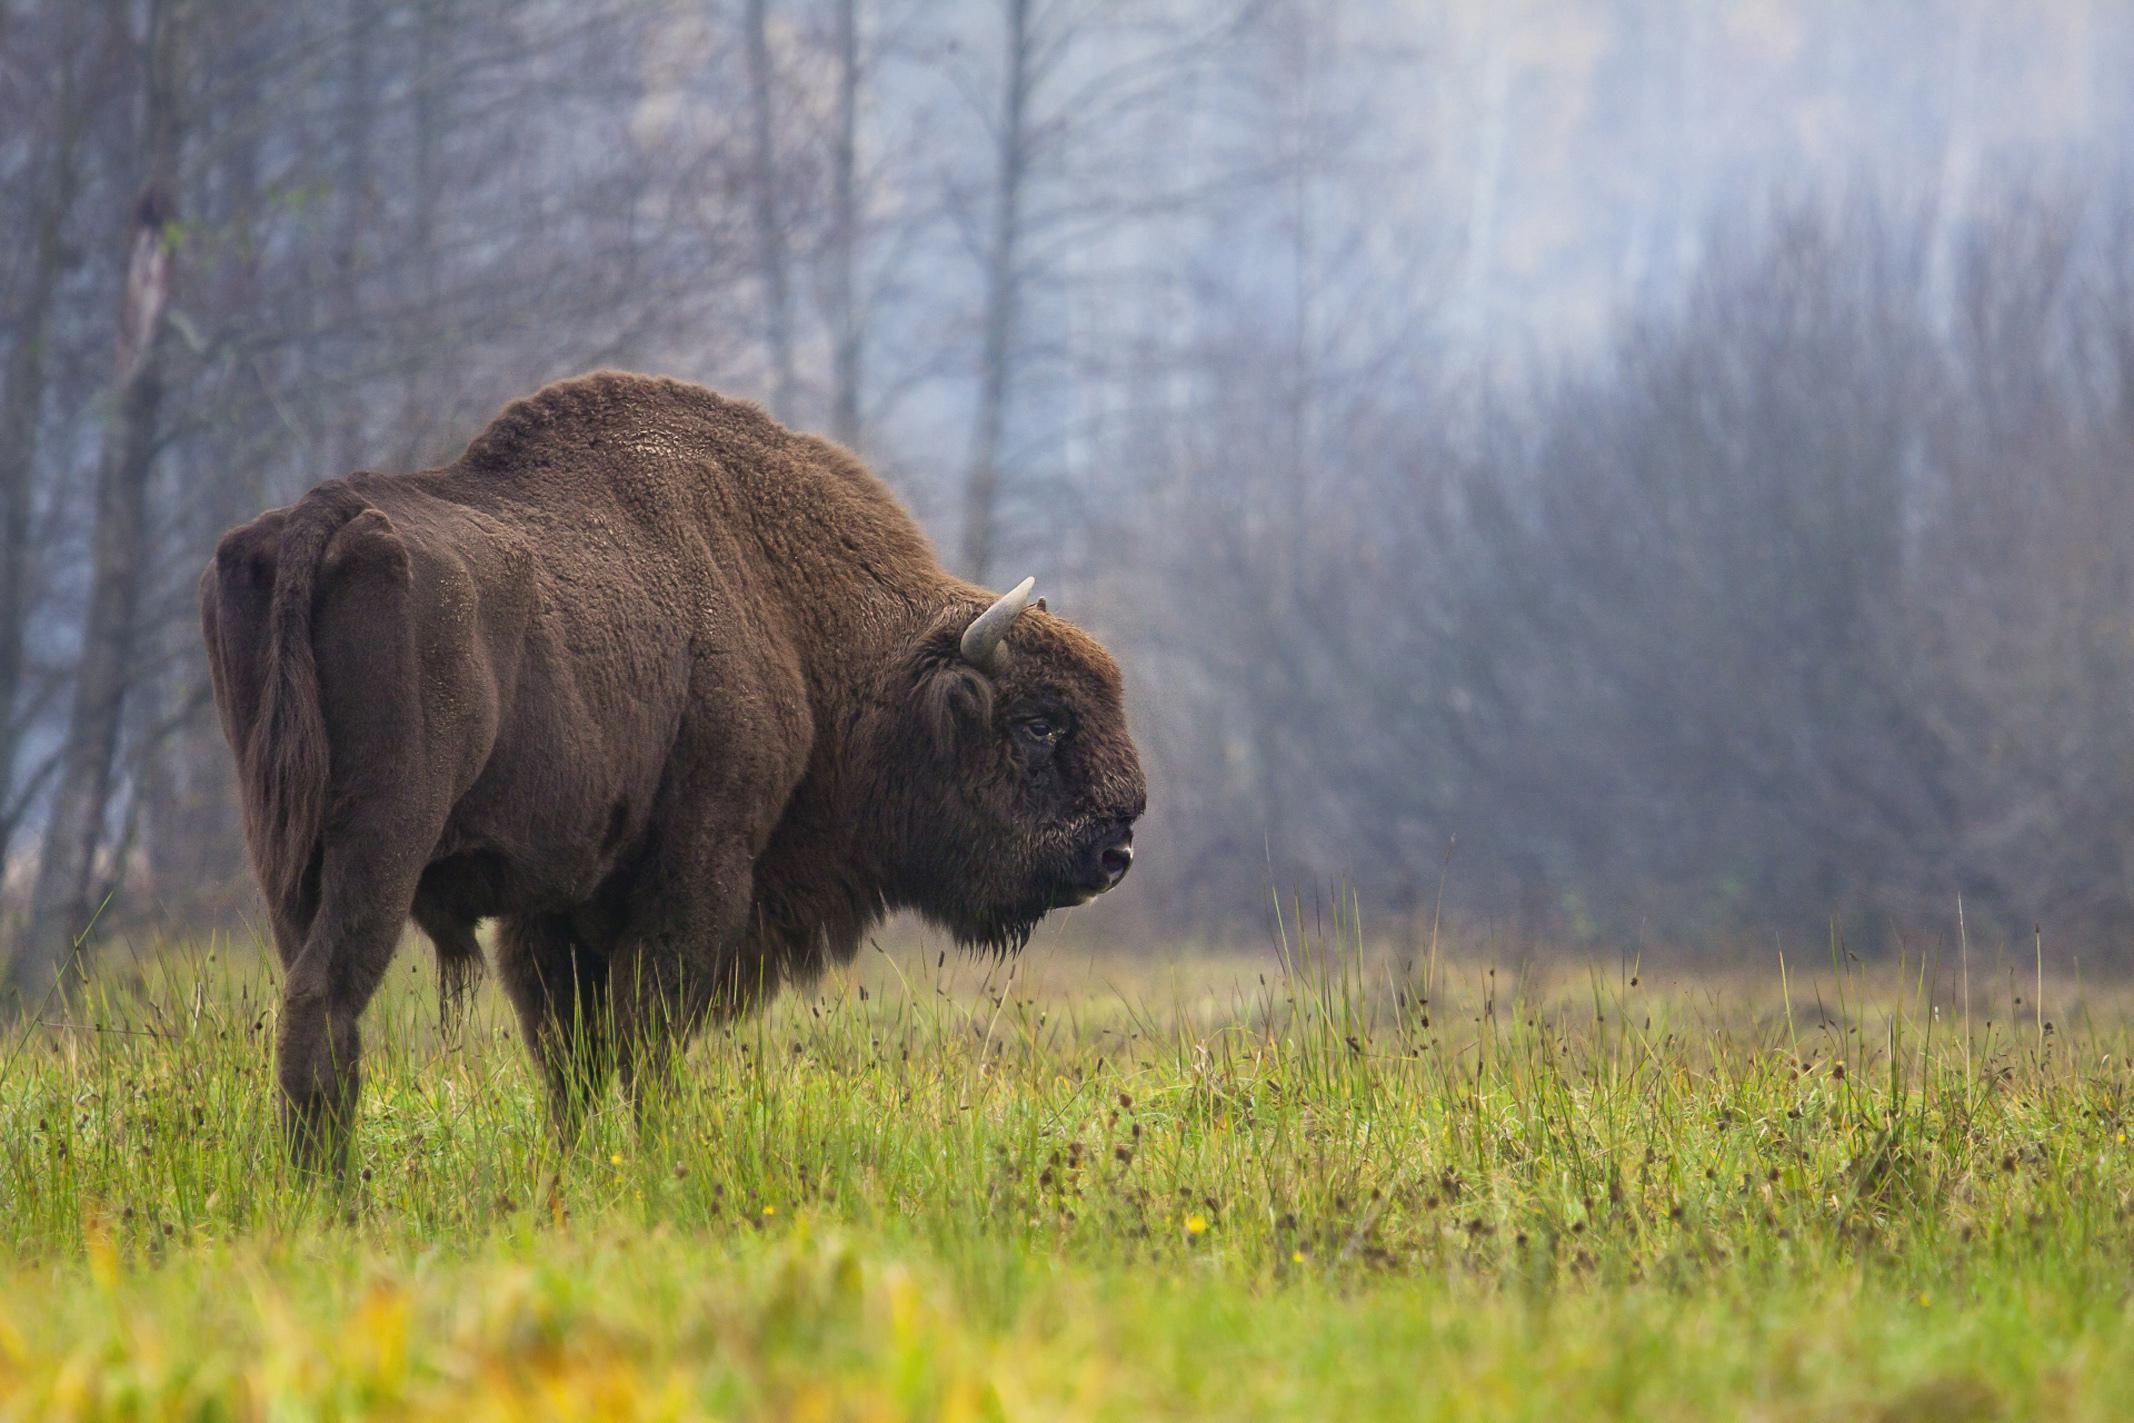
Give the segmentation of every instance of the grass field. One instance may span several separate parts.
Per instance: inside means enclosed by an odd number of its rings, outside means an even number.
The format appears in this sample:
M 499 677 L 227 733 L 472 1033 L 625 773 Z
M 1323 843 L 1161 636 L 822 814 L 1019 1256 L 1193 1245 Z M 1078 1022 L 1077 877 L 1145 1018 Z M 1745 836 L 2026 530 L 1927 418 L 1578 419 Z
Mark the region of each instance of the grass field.
M 273 988 L 248 949 L 116 965 L 80 1000 L 0 1044 L 0 1416 L 171 1418 L 513 1417 L 1074 1418 L 2119 1418 L 2134 1398 L 2134 1146 L 2129 1143 L 2128 1015 L 2105 995 L 1981 966 L 1963 1008 L 1958 963 L 1857 973 L 1828 962 L 1729 981 L 1641 977 L 1631 965 L 1519 977 L 1457 956 L 1411 965 L 1292 937 L 1287 957 L 1151 966 L 1040 943 L 1014 970 L 873 953 L 850 973 L 698 1045 L 641 1126 L 618 1096 L 560 1157 L 506 1013 L 485 993 L 464 1029 L 440 1039 L 424 955 L 411 953 L 366 1022 L 372 1050 L 352 1181 L 315 1189 L 285 1170 L 269 1099 Z

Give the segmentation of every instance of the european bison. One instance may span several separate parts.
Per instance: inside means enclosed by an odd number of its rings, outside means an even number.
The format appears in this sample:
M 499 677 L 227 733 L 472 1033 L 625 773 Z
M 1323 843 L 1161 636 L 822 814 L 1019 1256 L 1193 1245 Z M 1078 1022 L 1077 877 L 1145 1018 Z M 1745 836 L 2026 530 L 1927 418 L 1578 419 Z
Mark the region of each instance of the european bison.
M 221 720 L 240 770 L 248 842 L 285 969 L 277 1068 L 291 1149 L 300 1164 L 341 1168 L 358 1088 L 359 1022 L 410 916 L 434 942 L 448 995 L 481 969 L 476 924 L 498 918 L 497 965 L 566 1133 L 612 1066 L 639 1082 L 697 1025 L 850 956 L 888 909 L 912 908 L 970 946 L 1012 951 L 1049 909 L 1088 901 L 1125 874 L 1145 790 L 1114 663 L 1094 640 L 1029 600 L 1030 579 L 999 599 L 945 573 L 912 518 L 844 448 L 784 429 L 755 406 L 672 380 L 596 372 L 512 403 L 454 464 L 424 472 L 337 478 L 225 535 L 201 583 L 202 618 Z

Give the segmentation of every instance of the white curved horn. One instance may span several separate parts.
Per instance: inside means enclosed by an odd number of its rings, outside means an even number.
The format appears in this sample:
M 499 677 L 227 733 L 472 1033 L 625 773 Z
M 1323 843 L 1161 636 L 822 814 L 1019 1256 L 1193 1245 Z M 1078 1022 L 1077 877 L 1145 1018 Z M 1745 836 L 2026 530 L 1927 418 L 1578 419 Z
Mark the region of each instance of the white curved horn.
M 961 655 L 966 662 L 990 672 L 999 671 L 1004 640 L 1010 628 L 1027 607 L 1034 584 L 1034 577 L 1027 577 L 975 618 L 962 634 L 959 644 Z

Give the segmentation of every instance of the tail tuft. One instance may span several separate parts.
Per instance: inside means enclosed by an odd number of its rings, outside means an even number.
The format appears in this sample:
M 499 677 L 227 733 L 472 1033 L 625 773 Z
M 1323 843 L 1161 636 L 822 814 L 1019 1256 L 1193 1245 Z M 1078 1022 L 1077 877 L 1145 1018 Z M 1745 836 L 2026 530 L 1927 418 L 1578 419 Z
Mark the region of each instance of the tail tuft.
M 319 568 L 329 541 L 340 528 L 367 508 L 362 498 L 338 480 L 320 486 L 296 505 L 280 536 L 266 627 L 258 712 L 240 760 L 245 782 L 248 837 L 263 887 L 270 900 L 293 913 L 302 898 L 305 876 L 320 847 L 329 785 L 329 754 L 310 624 Z

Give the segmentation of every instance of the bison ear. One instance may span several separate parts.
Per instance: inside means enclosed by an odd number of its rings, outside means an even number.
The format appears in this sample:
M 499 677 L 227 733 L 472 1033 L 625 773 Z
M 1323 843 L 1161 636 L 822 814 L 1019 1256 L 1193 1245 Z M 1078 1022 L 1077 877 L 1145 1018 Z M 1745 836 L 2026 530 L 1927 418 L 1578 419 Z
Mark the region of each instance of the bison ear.
M 969 741 L 982 734 L 991 721 L 993 693 L 991 682 L 968 665 L 942 660 L 921 673 L 913 702 L 922 731 L 937 756 L 948 759 Z

